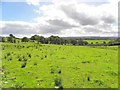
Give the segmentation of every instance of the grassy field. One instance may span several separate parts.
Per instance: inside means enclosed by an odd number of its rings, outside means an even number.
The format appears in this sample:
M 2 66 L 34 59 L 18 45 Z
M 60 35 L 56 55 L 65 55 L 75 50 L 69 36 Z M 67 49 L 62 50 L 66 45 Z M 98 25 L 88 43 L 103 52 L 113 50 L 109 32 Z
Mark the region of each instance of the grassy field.
M 53 88 L 58 84 L 64 88 L 113 88 L 117 88 L 118 86 L 118 47 L 116 46 L 103 46 L 99 47 L 81 46 L 74 46 L 54 45 L 43 45 L 32 43 L 22 43 L 18 44 L 6 43 L 2 43 L 2 67 L 1 71 L 3 84 L 4 89 L 5 88 Z

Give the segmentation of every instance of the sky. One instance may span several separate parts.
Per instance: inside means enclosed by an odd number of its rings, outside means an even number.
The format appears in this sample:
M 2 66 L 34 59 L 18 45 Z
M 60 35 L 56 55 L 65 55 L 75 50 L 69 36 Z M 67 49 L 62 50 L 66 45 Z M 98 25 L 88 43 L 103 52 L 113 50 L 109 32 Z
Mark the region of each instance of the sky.
M 47 37 L 53 35 L 55 35 L 63 37 L 69 37 L 69 36 L 73 37 L 78 36 L 76 37 L 87 36 L 99 36 L 103 37 L 112 36 L 117 37 L 118 35 L 118 0 L 1 0 L 0 5 L 0 36 L 9 36 L 7 35 L 12 34 L 18 37 L 23 37 L 25 36 L 30 37 L 35 34 L 40 35 Z

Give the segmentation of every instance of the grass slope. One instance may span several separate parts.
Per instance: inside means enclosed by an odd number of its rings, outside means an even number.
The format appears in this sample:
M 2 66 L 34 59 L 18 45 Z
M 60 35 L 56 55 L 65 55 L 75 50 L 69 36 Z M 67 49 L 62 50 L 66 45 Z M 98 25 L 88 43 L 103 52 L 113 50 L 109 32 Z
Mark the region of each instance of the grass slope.
M 56 84 L 56 80 L 60 82 L 61 86 L 63 86 L 63 88 L 107 88 L 109 87 L 114 88 L 118 87 L 118 51 L 117 46 L 101 47 L 97 47 L 79 46 L 49 45 L 43 45 L 32 43 L 10 44 L 12 43 L 2 43 L 2 63 L 3 71 L 0 73 L 2 74 L 3 86 L 5 88 L 54 88 Z

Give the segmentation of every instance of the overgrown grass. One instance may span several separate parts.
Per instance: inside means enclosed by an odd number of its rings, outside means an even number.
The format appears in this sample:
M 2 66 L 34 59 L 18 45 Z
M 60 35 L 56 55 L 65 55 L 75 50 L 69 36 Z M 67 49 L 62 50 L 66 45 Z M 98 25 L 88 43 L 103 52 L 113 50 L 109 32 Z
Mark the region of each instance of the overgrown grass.
M 43 45 L 32 43 L 22 43 L 18 44 L 6 43 L 2 43 L 2 54 L 2 66 L 1 71 L 3 84 L 2 84 L 4 88 L 53 88 L 59 86 L 57 87 L 64 88 L 117 88 L 118 86 L 118 47 L 116 46 L 105 46 L 99 47 L 77 46 L 47 45 Z

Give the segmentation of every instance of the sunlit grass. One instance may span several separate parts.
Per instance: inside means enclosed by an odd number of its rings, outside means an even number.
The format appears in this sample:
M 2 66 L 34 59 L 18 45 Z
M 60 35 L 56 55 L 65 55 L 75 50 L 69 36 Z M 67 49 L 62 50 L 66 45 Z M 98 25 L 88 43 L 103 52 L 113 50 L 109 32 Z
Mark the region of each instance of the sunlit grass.
M 104 46 L 100 47 L 84 46 L 75 46 L 55 45 L 36 44 L 34 43 L 22 43 L 18 44 L 6 43 L 2 43 L 2 65 L 3 71 L 1 72 L 2 74 L 3 87 L 6 88 L 54 88 L 56 85 L 56 80 L 58 80 L 59 84 L 64 88 L 106 88 L 110 87 L 113 88 L 117 88 L 118 86 L 118 47 L 116 46 Z

